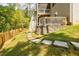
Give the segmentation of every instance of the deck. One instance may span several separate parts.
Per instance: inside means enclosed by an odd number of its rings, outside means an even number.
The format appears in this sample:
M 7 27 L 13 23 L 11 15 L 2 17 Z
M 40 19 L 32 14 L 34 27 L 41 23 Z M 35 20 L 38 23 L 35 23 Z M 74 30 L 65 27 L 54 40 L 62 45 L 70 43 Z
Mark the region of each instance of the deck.
M 36 30 L 37 34 L 44 34 L 54 32 L 64 27 L 65 25 L 66 27 L 67 21 L 67 17 L 41 17 L 39 20 L 39 21 L 37 25 L 37 29 Z

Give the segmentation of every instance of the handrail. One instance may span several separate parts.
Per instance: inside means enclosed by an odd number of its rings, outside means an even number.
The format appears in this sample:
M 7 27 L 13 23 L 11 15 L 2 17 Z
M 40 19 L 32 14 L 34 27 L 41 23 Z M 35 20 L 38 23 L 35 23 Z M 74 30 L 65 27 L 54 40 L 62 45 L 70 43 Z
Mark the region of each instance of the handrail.
M 38 9 L 38 13 L 49 13 L 50 11 L 50 9 Z
M 40 24 L 43 25 L 47 25 L 45 24 L 50 25 L 52 24 L 52 25 L 56 24 L 60 24 L 64 23 L 66 26 L 67 22 L 67 17 L 44 17 L 40 19 L 39 22 L 39 26 Z M 47 20 L 47 24 L 46 22 Z

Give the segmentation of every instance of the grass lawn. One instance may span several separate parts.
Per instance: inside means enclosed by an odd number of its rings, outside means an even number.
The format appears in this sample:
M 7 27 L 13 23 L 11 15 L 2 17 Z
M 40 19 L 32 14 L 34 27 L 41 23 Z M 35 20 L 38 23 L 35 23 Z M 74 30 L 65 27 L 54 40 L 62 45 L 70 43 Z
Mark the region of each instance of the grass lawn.
M 11 42 L 8 43 L 4 45 L 4 46 L 1 52 L 0 51 L 0 55 L 6 56 L 4 55 L 9 56 L 70 56 L 79 55 L 79 51 L 74 49 L 74 48 L 72 45 L 71 48 L 67 49 L 62 47 L 50 46 L 39 43 L 34 43 L 28 40 L 27 35 L 25 32 L 20 33 L 19 35 L 17 35 L 13 38 L 12 38 Z M 52 33 L 47 34 L 42 36 L 43 39 L 52 40 L 50 41 L 57 40 L 72 41 L 77 41 L 78 43 L 79 39 L 79 25 L 72 25 L 74 26 L 69 26 L 59 31 Z
M 75 41 L 79 42 L 79 25 L 70 25 L 72 26 L 68 26 L 63 29 L 59 30 L 59 31 L 47 34 L 43 36 L 45 38 L 43 39 L 54 40 L 58 40 L 71 41 Z

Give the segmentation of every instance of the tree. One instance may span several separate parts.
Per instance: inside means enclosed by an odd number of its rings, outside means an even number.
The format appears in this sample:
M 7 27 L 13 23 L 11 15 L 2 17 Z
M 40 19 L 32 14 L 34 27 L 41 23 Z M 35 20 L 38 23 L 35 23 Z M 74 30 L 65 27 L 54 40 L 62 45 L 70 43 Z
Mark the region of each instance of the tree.
M 11 9 L 7 6 L 4 6 L 0 5 L 0 32 L 3 31 L 5 31 L 11 29 L 11 25 L 10 27 L 11 23 L 11 20 L 13 12 L 13 9 Z
M 0 5 L 0 32 L 5 31 L 12 30 L 10 29 L 23 28 L 28 28 L 29 26 L 29 19 L 28 15 L 27 17 L 28 13 L 26 13 L 27 8 L 27 4 L 23 4 L 13 3 L 8 3 L 6 6 Z

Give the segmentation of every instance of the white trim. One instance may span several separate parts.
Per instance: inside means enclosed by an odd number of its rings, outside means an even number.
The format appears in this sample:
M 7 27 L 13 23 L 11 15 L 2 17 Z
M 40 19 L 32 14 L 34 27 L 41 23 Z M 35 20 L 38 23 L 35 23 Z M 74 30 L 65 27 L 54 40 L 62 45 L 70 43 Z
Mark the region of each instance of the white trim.
M 73 23 L 73 3 L 70 3 L 70 22 Z

